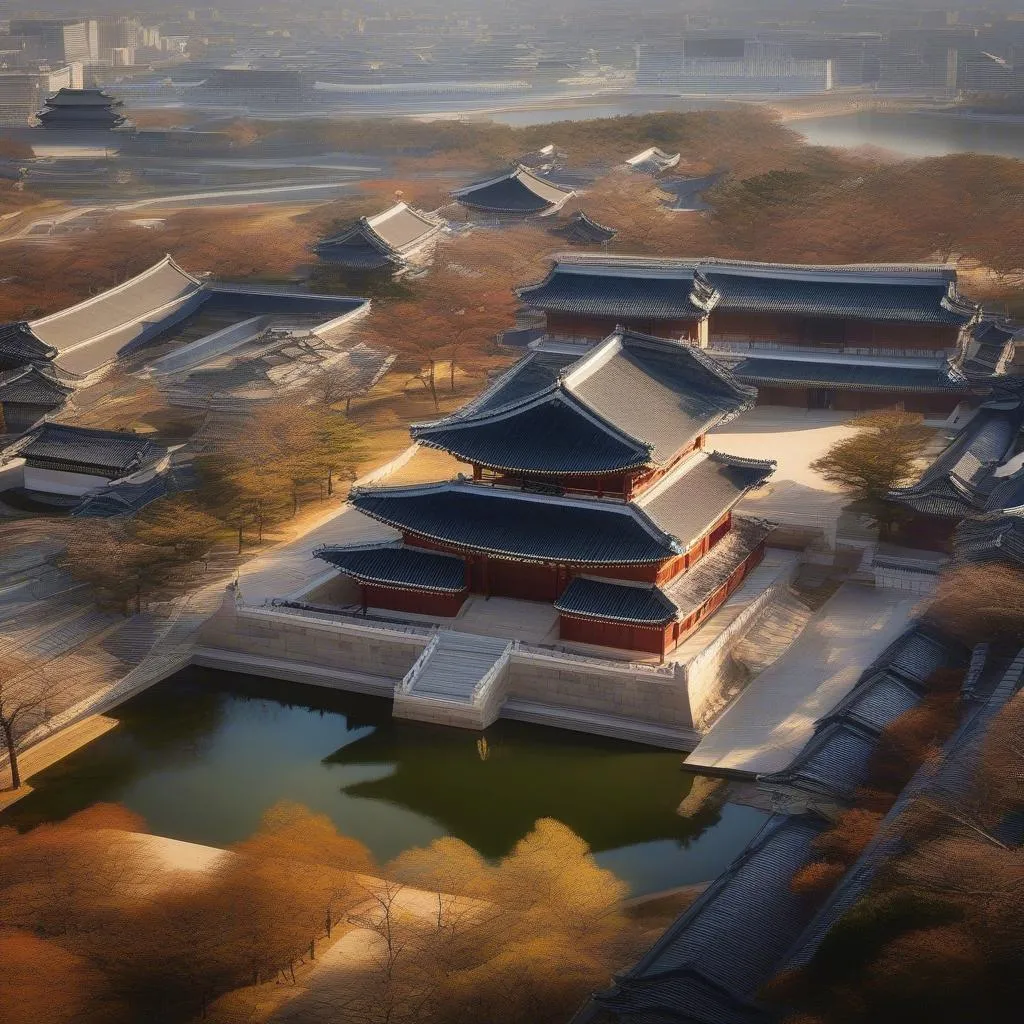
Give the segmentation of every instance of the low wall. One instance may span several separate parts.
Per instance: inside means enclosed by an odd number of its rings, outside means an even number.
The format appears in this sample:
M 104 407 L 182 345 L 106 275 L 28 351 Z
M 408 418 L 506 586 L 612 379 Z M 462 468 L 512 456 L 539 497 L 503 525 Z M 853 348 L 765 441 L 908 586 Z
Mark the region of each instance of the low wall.
M 509 698 L 618 716 L 634 720 L 686 727 L 692 727 L 689 698 L 684 677 L 666 673 L 642 673 L 625 666 L 606 668 L 598 664 L 589 664 L 582 659 L 576 663 L 567 662 L 561 655 L 548 656 L 518 650 L 512 655 L 507 694 Z
M 204 626 L 199 643 L 210 648 L 357 672 L 399 680 L 404 677 L 428 642 L 429 632 L 400 627 L 393 629 L 377 625 L 371 626 L 307 614 L 298 615 L 278 610 L 235 608 L 229 599 Z

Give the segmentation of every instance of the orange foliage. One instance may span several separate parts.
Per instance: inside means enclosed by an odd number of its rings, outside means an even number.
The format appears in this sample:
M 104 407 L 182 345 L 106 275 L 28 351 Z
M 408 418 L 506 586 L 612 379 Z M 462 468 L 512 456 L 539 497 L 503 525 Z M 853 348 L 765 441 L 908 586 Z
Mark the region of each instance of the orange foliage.
M 814 845 L 826 860 L 848 866 L 853 863 L 874 836 L 881 820 L 881 814 L 858 807 L 854 807 L 840 815 L 831 829 L 819 836 Z
M 818 861 L 807 864 L 795 873 L 790 882 L 790 887 L 793 892 L 802 895 L 822 896 L 831 891 L 846 872 L 846 865 L 839 863 Z
M 929 615 L 946 631 L 970 645 L 980 642 L 1004 642 L 1019 646 L 1024 640 L 1024 573 L 1009 564 L 992 563 L 984 565 L 967 564 L 958 566 L 941 577 L 936 597 L 929 609 Z
M 955 692 L 946 691 L 926 697 L 920 704 L 904 713 L 883 729 L 869 766 L 869 778 L 875 787 L 898 792 L 920 766 L 937 751 L 956 725 L 958 705 Z

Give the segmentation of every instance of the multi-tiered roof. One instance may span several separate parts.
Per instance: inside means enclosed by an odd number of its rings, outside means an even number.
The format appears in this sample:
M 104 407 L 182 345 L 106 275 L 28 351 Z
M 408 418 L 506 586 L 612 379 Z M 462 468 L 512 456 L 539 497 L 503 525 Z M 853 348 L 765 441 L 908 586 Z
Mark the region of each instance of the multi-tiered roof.
M 738 381 L 697 348 L 621 330 L 585 356 L 536 351 L 517 364 L 491 388 L 457 414 L 437 422 L 412 427 L 413 437 L 423 444 L 448 451 L 465 461 L 498 470 L 557 476 L 579 474 L 611 473 L 643 466 L 666 466 L 681 448 L 753 405 L 757 392 Z
M 127 125 L 127 120 L 121 111 L 123 103 L 100 90 L 63 88 L 46 100 L 45 108 L 37 115 L 41 126 L 46 129 L 75 130 L 87 129 L 96 130 L 109 130 Z
M 672 631 L 672 623 L 697 623 L 701 610 L 758 559 L 769 529 L 760 522 L 730 518 L 736 503 L 773 473 L 773 462 L 743 459 L 706 449 L 705 435 L 751 406 L 757 395 L 697 349 L 681 343 L 619 330 L 583 357 L 559 351 L 534 350 L 459 413 L 412 429 L 416 440 L 474 465 L 473 477 L 410 487 L 355 488 L 349 500 L 358 511 L 402 533 L 402 541 L 322 550 L 320 556 L 359 582 L 379 588 L 463 596 L 473 585 L 473 568 L 481 558 L 525 565 L 521 578 L 544 579 L 538 599 L 552 600 L 564 618 Z

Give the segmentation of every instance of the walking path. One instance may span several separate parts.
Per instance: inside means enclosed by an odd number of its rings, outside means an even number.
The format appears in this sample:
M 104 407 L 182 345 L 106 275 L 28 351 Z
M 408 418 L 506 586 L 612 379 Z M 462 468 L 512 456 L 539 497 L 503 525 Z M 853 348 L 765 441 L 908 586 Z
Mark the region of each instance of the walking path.
M 901 591 L 879 590 L 847 582 L 821 607 L 787 653 L 756 678 L 722 714 L 685 762 L 686 769 L 741 776 L 749 776 L 783 769 L 788 766 L 812 734 L 815 721 L 830 711 L 854 686 L 864 669 L 904 631 L 919 598 Z

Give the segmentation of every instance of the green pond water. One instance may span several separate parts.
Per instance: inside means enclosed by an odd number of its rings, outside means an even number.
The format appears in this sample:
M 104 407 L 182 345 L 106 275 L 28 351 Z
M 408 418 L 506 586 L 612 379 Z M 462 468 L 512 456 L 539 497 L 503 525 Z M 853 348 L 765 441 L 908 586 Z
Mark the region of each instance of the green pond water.
M 341 832 L 363 841 L 381 861 L 446 834 L 457 836 L 491 859 L 504 856 L 540 817 L 556 817 L 588 841 L 600 863 L 627 881 L 637 895 L 705 880 L 720 872 L 762 825 L 765 813 L 729 802 L 684 820 L 675 811 L 693 781 L 680 767 L 680 754 L 516 722 L 499 722 L 487 731 L 485 748 L 478 733 L 393 720 L 389 701 L 227 673 L 190 668 L 111 712 L 119 726 L 31 780 L 34 792 L 0 816 L 0 823 L 23 827 L 63 818 L 98 801 L 120 802 L 144 817 L 153 833 L 210 845 L 226 845 L 251 835 L 266 808 L 283 799 L 298 802 L 330 817 Z

